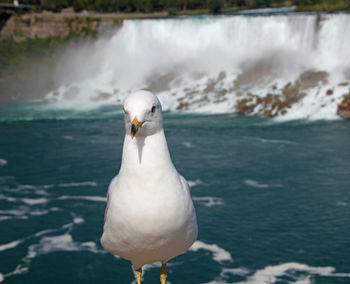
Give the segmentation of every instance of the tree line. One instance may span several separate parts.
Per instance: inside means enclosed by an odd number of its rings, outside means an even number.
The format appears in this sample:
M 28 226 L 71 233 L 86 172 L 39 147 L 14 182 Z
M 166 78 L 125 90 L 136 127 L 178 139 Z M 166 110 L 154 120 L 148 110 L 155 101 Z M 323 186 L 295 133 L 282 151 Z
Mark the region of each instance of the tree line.
M 144 12 L 149 13 L 163 11 L 172 12 L 194 10 L 207 10 L 213 13 L 218 13 L 226 9 L 244 9 L 269 7 L 281 5 L 286 2 L 286 0 L 203 0 L 124 0 L 20 0 L 20 3 L 33 5 L 36 11 L 47 10 L 56 12 L 60 12 L 64 8 L 73 7 L 76 12 L 79 12 L 85 10 L 103 12 L 124 12 L 128 13 L 137 12 Z M 298 0 L 287 1 L 289 3 L 295 4 Z M 8 2 L 12 2 L 11 0 L 7 0 Z
M 127 13 L 140 12 L 150 13 L 155 12 L 166 11 L 170 14 L 175 14 L 181 11 L 196 11 L 204 10 L 211 13 L 217 13 L 245 9 L 276 7 L 286 5 L 296 5 L 300 11 L 306 10 L 323 11 L 350 10 L 350 0 L 20 0 L 19 3 L 33 5 L 35 11 L 50 10 L 48 11 L 59 12 L 64 8 L 73 7 L 77 13 L 84 10 L 102 12 L 123 12 Z M 2 2 L 12 2 L 12 0 L 0 0 Z

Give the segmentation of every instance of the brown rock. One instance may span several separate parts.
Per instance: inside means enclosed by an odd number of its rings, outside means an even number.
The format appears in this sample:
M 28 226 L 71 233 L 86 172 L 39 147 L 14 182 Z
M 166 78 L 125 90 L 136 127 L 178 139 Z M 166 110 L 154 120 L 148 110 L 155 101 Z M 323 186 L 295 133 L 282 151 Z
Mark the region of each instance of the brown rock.
M 30 13 L 32 14 L 15 15 L 10 18 L 0 32 L 0 39 L 10 37 L 17 41 L 21 41 L 27 38 L 44 38 L 52 36 L 66 36 L 71 32 L 80 32 L 85 35 L 92 31 L 94 32 L 98 32 L 102 25 L 105 29 L 113 26 L 113 21 L 105 17 L 96 17 L 84 16 L 80 14 L 44 12 L 40 14 Z
M 97 96 L 92 98 L 92 100 L 97 102 L 99 101 L 103 101 L 108 99 L 113 95 L 106 93 L 99 93 Z
M 341 117 L 345 119 L 350 119 L 350 111 L 342 110 L 338 111 L 340 110 L 338 110 L 337 114 Z
M 176 109 L 179 110 L 183 110 L 188 109 L 188 103 L 184 102 L 181 102 L 177 107 Z
M 303 72 L 299 77 L 299 81 L 301 84 L 303 90 L 316 87 L 320 84 L 322 84 L 324 85 L 328 83 L 328 73 L 325 71 L 317 71 L 310 70 Z
M 326 93 L 327 97 L 328 96 L 333 94 L 333 90 L 332 89 L 328 89 Z
M 349 93 L 345 95 L 341 103 L 339 105 L 338 103 L 337 113 L 340 117 L 348 119 L 350 119 L 350 93 Z
M 206 93 L 213 92 L 215 88 L 215 86 L 217 82 L 212 80 L 208 80 L 207 86 L 203 91 L 203 93 L 208 94 Z

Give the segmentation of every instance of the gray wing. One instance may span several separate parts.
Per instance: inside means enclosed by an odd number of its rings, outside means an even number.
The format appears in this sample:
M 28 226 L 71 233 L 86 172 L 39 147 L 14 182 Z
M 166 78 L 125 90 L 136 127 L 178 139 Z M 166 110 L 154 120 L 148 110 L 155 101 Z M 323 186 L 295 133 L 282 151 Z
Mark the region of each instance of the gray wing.
M 183 176 L 179 174 L 180 179 L 183 187 L 190 193 L 190 187 L 187 181 Z
M 108 210 L 109 208 L 109 196 L 112 189 L 117 180 L 118 176 L 118 175 L 114 177 L 110 183 L 108 188 L 107 195 L 107 202 L 104 215 L 104 223 L 105 225 Z

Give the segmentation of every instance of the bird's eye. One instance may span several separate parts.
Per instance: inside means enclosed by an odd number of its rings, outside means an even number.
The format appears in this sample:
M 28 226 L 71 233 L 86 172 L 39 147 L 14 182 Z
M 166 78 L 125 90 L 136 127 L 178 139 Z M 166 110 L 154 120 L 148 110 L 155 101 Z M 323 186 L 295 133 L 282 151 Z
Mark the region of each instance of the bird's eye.
M 151 110 L 152 113 L 154 113 L 156 109 L 156 106 L 153 106 Z

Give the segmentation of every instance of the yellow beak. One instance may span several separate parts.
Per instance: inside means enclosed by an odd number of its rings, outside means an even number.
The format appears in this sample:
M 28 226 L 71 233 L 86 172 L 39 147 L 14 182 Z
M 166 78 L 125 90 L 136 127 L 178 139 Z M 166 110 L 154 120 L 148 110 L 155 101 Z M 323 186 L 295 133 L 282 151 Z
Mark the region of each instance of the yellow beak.
M 144 123 L 137 121 L 139 120 L 135 117 L 131 123 L 131 137 L 134 138 L 136 134 L 140 127 L 142 127 L 142 124 Z

